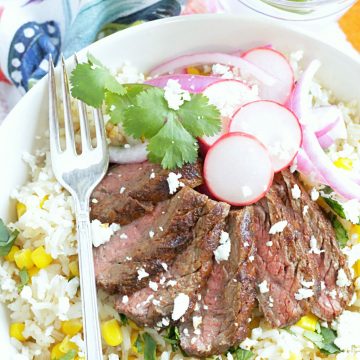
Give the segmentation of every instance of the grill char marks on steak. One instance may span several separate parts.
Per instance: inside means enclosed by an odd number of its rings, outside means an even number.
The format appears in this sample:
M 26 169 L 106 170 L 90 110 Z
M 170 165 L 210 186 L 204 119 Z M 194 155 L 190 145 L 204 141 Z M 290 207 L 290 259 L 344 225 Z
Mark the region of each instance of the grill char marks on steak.
M 205 286 L 213 265 L 213 252 L 218 246 L 221 233 L 225 226 L 225 219 L 228 213 L 230 206 L 226 204 L 208 200 L 204 208 L 204 212 L 198 221 L 193 231 L 193 238 L 191 242 L 183 252 L 178 254 L 172 265 L 163 273 L 153 280 L 157 285 L 157 290 L 155 291 L 149 287 L 144 288 L 131 295 L 127 303 L 123 303 L 121 295 L 117 300 L 115 306 L 118 311 L 125 314 L 139 325 L 143 325 L 152 326 L 156 325 L 160 327 L 172 322 L 171 317 L 173 310 L 175 297 L 181 293 L 189 296 L 190 300 L 190 305 L 184 317 L 185 318 L 190 314 L 195 304 L 198 294 Z M 161 320 L 165 319 L 162 326 Z
M 113 166 L 108 172 L 106 176 L 95 189 L 91 197 L 91 219 L 97 219 L 104 223 L 117 223 L 124 225 L 148 213 L 152 212 L 156 203 L 169 199 L 171 197 L 167 180 L 170 170 L 161 169 L 161 165 L 145 162 L 140 164 L 129 164 Z M 202 184 L 202 167 L 199 161 L 193 164 L 186 164 L 181 169 L 173 170 L 182 175 L 180 180 L 184 185 L 194 188 Z M 122 193 L 120 193 L 120 188 L 124 188 Z
M 301 316 L 310 311 L 327 322 L 338 316 L 351 298 L 353 291 L 352 287 L 340 287 L 336 285 L 338 270 L 343 269 L 350 280 L 351 276 L 340 251 L 330 222 L 325 216 L 319 206 L 311 200 L 301 185 L 289 171 L 284 171 L 275 176 L 274 182 L 266 197 L 254 206 L 256 217 L 254 232 L 254 239 L 256 239 L 257 253 L 255 260 L 257 272 L 257 285 L 265 281 L 269 291 L 261 292 L 258 286 L 258 300 L 266 318 L 273 326 L 280 327 L 295 323 Z M 269 231 L 271 226 L 281 220 L 286 220 L 288 224 L 282 232 L 270 236 Z M 300 199 L 293 199 L 291 190 L 296 183 L 302 189 Z M 295 294 L 299 294 L 306 289 L 313 291 L 313 295 L 299 300 L 295 300 Z M 311 251 L 310 240 L 312 236 L 316 239 L 318 248 L 322 253 L 315 253 Z M 304 212 L 304 206 L 308 206 L 308 212 Z
M 110 293 L 119 292 L 125 294 L 129 294 L 147 285 L 149 280 L 155 275 L 163 271 L 163 263 L 171 265 L 175 257 L 185 249 L 193 237 L 193 229 L 203 212 L 207 199 L 205 195 L 200 194 L 188 187 L 185 187 L 170 200 L 160 202 L 152 213 L 144 216 L 123 227 L 115 234 L 111 238 L 109 242 L 94 250 L 94 259 L 96 279 L 98 285 Z M 138 280 L 139 272 L 140 268 L 150 275 Z
M 189 355 L 203 357 L 223 353 L 232 346 L 236 345 L 248 335 L 248 321 L 256 304 L 255 277 L 255 264 L 248 259 L 255 254 L 252 233 L 249 229 L 253 218 L 253 208 L 247 207 L 241 210 L 230 212 L 227 222 L 227 229 L 231 242 L 231 248 L 229 260 L 215 263 L 206 287 L 203 290 L 193 313 L 193 318 L 180 325 L 181 337 L 181 348 Z

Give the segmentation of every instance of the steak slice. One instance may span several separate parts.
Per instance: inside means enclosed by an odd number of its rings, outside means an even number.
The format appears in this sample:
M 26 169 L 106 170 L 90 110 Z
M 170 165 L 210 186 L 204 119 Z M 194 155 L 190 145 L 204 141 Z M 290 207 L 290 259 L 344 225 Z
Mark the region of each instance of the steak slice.
M 256 304 L 255 277 L 255 269 L 253 260 L 255 249 L 252 234 L 249 230 L 254 216 L 254 209 L 250 207 L 237 211 L 231 211 L 227 223 L 227 229 L 231 243 L 230 255 L 228 260 L 215 263 L 206 287 L 202 292 L 191 318 L 180 326 L 181 338 L 181 347 L 188 355 L 202 357 L 223 353 L 232 346 L 237 345 L 247 336 L 249 319 Z
M 173 264 L 165 271 L 160 275 L 147 287 L 140 290 L 133 294 L 128 298 L 120 296 L 116 301 L 115 308 L 121 313 L 125 314 L 139 325 L 156 326 L 160 327 L 169 325 L 173 320 L 171 319 L 174 306 L 174 299 L 180 294 L 184 294 L 188 296 L 190 300 L 190 304 L 184 318 L 188 317 L 194 307 L 198 294 L 205 285 L 213 266 L 213 252 L 218 246 L 221 233 L 225 226 L 225 219 L 228 213 L 230 206 L 226 204 L 208 200 L 204 209 L 203 215 L 198 221 L 193 231 L 193 239 L 186 249 L 177 256 Z
M 163 271 L 164 263 L 170 266 L 178 253 L 182 252 L 193 238 L 193 229 L 203 212 L 204 207 L 207 201 L 207 197 L 185 186 L 179 193 L 170 200 L 158 203 L 153 212 L 142 217 L 123 227 L 111 237 L 110 241 L 94 250 L 94 263 L 97 284 L 109 293 L 119 292 L 125 294 L 129 294 L 145 286 L 151 277 Z
M 351 298 L 353 291 L 352 286 L 344 287 L 337 286 L 337 279 L 340 268 L 350 280 L 349 270 L 346 266 L 345 259 L 338 246 L 332 225 L 316 202 L 312 201 L 306 191 L 292 174 L 288 171 L 284 171 L 275 176 L 273 185 L 264 199 L 254 206 L 257 219 L 253 228 L 257 251 L 255 261 L 257 273 L 258 295 L 260 306 L 265 316 L 272 326 L 280 327 L 295 323 L 302 316 L 310 311 L 322 319 L 329 321 L 339 315 Z M 287 225 L 283 230 L 269 235 L 270 227 L 280 221 L 286 221 Z M 301 190 L 301 195 L 299 199 L 294 199 L 291 190 L 296 184 Z M 315 252 L 313 247 L 314 239 L 317 245 Z
M 140 164 L 128 164 L 113 166 L 108 172 L 106 176 L 95 189 L 91 197 L 91 219 L 97 219 L 104 223 L 117 223 L 124 225 L 148 213 L 152 212 L 156 203 L 166 200 L 170 198 L 169 187 L 167 180 L 170 170 L 163 169 L 160 165 L 146 162 Z M 201 174 L 202 170 L 201 164 L 199 161 L 193 164 L 186 164 L 180 169 L 173 171 L 181 175 L 181 181 L 184 185 L 194 188 L 202 183 L 202 178 Z

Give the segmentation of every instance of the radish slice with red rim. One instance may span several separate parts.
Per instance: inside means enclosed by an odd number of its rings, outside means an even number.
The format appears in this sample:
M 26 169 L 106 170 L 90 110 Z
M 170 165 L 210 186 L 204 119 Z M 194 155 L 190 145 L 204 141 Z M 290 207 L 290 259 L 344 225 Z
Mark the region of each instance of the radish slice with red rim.
M 228 131 L 229 120 L 233 113 L 244 104 L 255 100 L 259 99 L 256 93 L 256 90 L 251 88 L 239 80 L 225 79 L 213 83 L 207 86 L 203 92 L 204 95 L 209 98 L 209 103 L 215 105 L 221 113 L 222 117 L 222 129 L 220 133 L 214 136 L 206 137 L 199 139 L 202 152 L 205 153 L 211 145 L 215 143 L 215 141 Z
M 278 80 L 275 85 L 268 85 L 263 83 L 259 84 L 259 94 L 262 99 L 276 101 L 284 105 L 288 100 L 291 94 L 294 84 L 294 74 L 291 66 L 285 56 L 279 52 L 271 48 L 265 47 L 261 47 L 250 50 L 243 54 L 242 58 L 255 65 L 269 74 Z
M 251 204 L 255 202 L 264 196 L 270 187 L 272 182 L 274 173 L 271 159 L 267 150 L 255 137 L 243 133 L 237 132 L 223 135 L 209 150 L 205 158 L 204 165 L 204 177 L 207 188 L 216 199 L 223 201 L 236 206 L 241 206 Z
M 298 151 L 301 145 L 302 137 L 302 133 L 300 125 L 296 116 L 289 110 L 282 105 L 272 101 L 267 101 L 261 100 L 246 104 L 239 109 L 233 116 L 230 122 L 229 129 L 230 132 L 236 132 L 238 131 L 250 134 L 256 137 L 268 150 L 272 160 L 275 172 L 280 171 L 288 166 L 292 162 Z

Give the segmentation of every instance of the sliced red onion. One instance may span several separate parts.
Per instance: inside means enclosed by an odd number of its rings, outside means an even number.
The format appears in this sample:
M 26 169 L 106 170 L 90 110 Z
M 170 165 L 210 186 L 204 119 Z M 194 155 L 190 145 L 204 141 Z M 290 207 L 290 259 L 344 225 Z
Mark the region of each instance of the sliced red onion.
M 333 145 L 335 141 L 332 137 L 327 134 L 321 135 L 323 136 L 318 137 L 318 140 L 320 145 L 323 149 L 327 149 L 332 145 Z
M 317 182 L 326 185 L 326 183 L 324 179 L 319 173 L 317 169 L 311 161 L 308 156 L 305 152 L 304 149 L 300 148 L 297 155 L 296 160 L 296 169 L 302 174 L 307 177 L 313 182 Z
M 221 80 L 221 78 L 213 76 L 192 75 L 188 74 L 174 74 L 170 75 L 165 75 L 148 80 L 144 83 L 157 87 L 164 88 L 169 80 L 174 80 L 178 81 L 182 89 L 186 90 L 192 93 L 200 93 L 209 85 L 217 81 Z
M 149 75 L 153 77 L 153 76 L 165 74 L 172 72 L 177 69 L 189 66 L 195 66 L 207 64 L 220 64 L 232 66 L 240 69 L 241 72 L 251 75 L 261 82 L 269 86 L 275 85 L 276 79 L 256 66 L 241 58 L 240 57 L 223 53 L 212 53 L 200 53 L 189 55 L 180 56 L 158 66 L 151 70 Z
M 319 143 L 313 131 L 306 126 L 303 126 L 303 147 L 311 162 L 316 165 L 318 171 L 328 185 L 338 194 L 348 199 L 356 199 L 360 200 L 360 185 L 359 185 L 338 169 L 335 166 L 324 152 Z
M 312 109 L 312 126 L 316 136 L 320 137 L 327 133 L 335 127 L 339 121 L 343 121 L 342 114 L 338 107 L 333 105 L 328 106 L 323 106 Z
M 117 146 L 109 146 L 109 154 L 110 162 L 113 163 L 122 164 L 139 163 L 143 162 L 147 160 L 147 152 L 146 148 L 148 143 L 142 143 L 140 144 L 132 145 L 128 148 Z
M 288 103 L 288 107 L 296 114 L 301 124 L 306 124 L 308 121 L 308 115 L 310 111 L 311 106 L 310 99 L 309 95 L 312 82 L 315 74 L 319 68 L 321 64 L 319 60 L 313 60 L 309 65 L 303 72 L 301 77 L 296 84 L 293 92 L 290 98 Z

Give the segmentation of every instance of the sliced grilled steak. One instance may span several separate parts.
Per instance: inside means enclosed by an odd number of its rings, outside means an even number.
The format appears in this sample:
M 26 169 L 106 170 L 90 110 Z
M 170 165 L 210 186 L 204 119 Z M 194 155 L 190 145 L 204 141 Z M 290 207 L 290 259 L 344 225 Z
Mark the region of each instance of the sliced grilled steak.
M 161 169 L 161 165 L 145 162 L 141 164 L 130 164 L 113 166 L 108 172 L 106 176 L 96 188 L 93 193 L 91 198 L 91 218 L 99 220 L 104 223 L 117 223 L 124 225 L 152 211 L 156 203 L 163 201 L 171 197 L 167 180 L 170 170 Z M 201 168 L 201 164 L 199 161 L 194 164 L 186 164 L 180 169 L 173 171 L 182 175 L 180 180 L 183 184 L 192 188 L 198 186 L 202 183 Z
M 349 271 L 346 266 L 344 257 L 340 251 L 330 221 L 326 218 L 318 205 L 310 199 L 308 195 L 301 185 L 290 172 L 286 171 L 276 175 L 273 185 L 265 198 L 255 205 L 255 219 L 253 229 L 256 241 L 257 253 L 255 261 L 257 271 L 258 299 L 265 316 L 272 325 L 278 327 L 294 324 L 301 316 L 310 311 L 322 319 L 329 321 L 338 316 L 350 299 L 353 291 L 352 286 L 346 287 L 340 287 L 336 285 L 339 270 L 343 269 L 349 279 Z M 283 230 L 269 235 L 270 227 L 280 221 L 286 221 L 287 225 Z M 294 199 L 291 192 L 295 184 L 301 188 L 301 195 L 300 199 Z M 318 251 L 311 248 L 311 237 L 316 239 Z
M 180 325 L 181 337 L 181 348 L 189 355 L 203 357 L 223 353 L 232 346 L 236 345 L 247 336 L 249 319 L 256 302 L 255 279 L 255 269 L 253 259 L 255 252 L 252 234 L 248 230 L 253 218 L 253 208 L 247 207 L 238 211 L 232 211 L 228 218 L 227 230 L 231 241 L 231 248 L 229 260 L 215 263 L 206 287 L 202 292 L 191 318 L 186 322 Z
M 207 201 L 207 197 L 195 191 L 188 187 L 184 187 L 181 191 L 170 200 L 160 202 L 152 213 L 142 217 L 123 227 L 105 244 L 94 250 L 94 261 L 97 284 L 110 293 L 118 291 L 125 294 L 129 294 L 145 286 L 151 277 L 163 271 L 163 263 L 171 265 L 176 255 L 184 250 L 193 237 L 193 229 L 203 212 L 204 207 Z
M 191 313 L 197 299 L 197 295 L 204 287 L 208 278 L 213 265 L 213 252 L 218 246 L 221 233 L 225 226 L 225 219 L 229 210 L 229 205 L 208 200 L 204 210 L 203 216 L 198 220 L 193 232 L 193 238 L 190 244 L 182 253 L 178 254 L 174 262 L 169 269 L 152 281 L 151 286 L 140 290 L 132 295 L 124 303 L 124 297 L 120 296 L 116 302 L 116 308 L 119 312 L 123 313 L 140 325 L 145 325 L 152 326 L 156 325 L 160 327 L 169 325 L 172 320 L 172 314 L 174 306 L 174 299 L 180 294 L 184 294 L 190 297 L 190 305 L 184 317 Z

